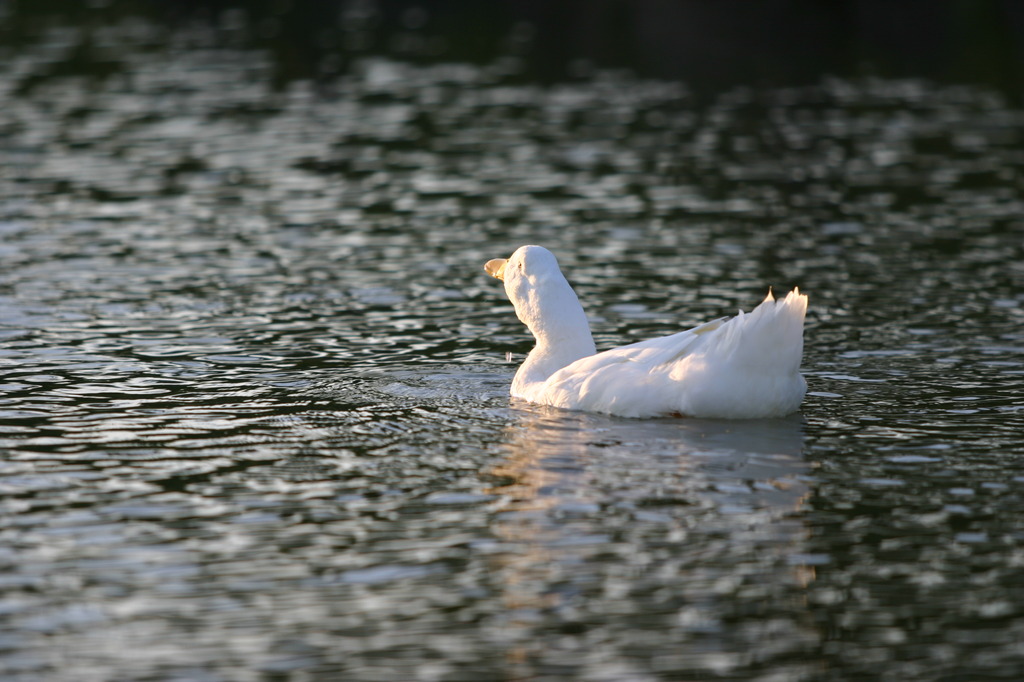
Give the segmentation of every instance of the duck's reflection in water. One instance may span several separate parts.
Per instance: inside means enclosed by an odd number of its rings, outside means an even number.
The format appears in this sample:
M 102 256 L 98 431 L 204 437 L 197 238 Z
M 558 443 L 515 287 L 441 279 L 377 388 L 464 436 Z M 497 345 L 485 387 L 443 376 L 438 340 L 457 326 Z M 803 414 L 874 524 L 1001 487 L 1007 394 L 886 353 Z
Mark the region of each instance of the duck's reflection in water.
M 808 490 L 801 418 L 733 422 L 688 419 L 628 420 L 519 404 L 520 422 L 508 428 L 507 457 L 494 471 L 494 491 L 507 501 L 492 527 L 500 542 L 492 557 L 507 608 L 498 629 L 508 643 L 514 678 L 528 679 L 558 672 L 585 677 L 604 674 L 669 676 L 699 672 L 736 673 L 783 657 L 798 675 L 812 670 L 817 635 L 808 623 L 801 587 L 811 578 L 799 510 Z M 564 666 L 575 651 L 572 670 Z

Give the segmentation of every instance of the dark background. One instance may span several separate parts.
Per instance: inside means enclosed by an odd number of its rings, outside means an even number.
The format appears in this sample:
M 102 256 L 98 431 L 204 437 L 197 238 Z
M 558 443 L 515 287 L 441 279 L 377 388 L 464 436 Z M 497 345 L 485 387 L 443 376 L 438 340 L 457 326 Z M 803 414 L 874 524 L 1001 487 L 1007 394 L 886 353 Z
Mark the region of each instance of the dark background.
M 274 55 L 279 84 L 297 78 L 327 78 L 343 72 L 352 59 L 367 54 L 390 54 L 408 59 L 486 62 L 502 57 L 515 59 L 515 72 L 524 80 L 548 82 L 587 75 L 593 67 L 627 67 L 639 75 L 682 80 L 701 92 L 743 84 L 776 86 L 814 82 L 825 76 L 922 77 L 938 81 L 987 84 L 1018 100 L 1024 61 L 1024 2 L 1009 0 L 272 0 L 0 0 L 0 40 L 7 50 L 34 39 L 49 26 L 75 24 L 86 27 L 142 16 L 169 29 L 201 25 L 226 44 L 269 48 Z M 85 43 L 64 70 L 103 72 L 105 58 Z

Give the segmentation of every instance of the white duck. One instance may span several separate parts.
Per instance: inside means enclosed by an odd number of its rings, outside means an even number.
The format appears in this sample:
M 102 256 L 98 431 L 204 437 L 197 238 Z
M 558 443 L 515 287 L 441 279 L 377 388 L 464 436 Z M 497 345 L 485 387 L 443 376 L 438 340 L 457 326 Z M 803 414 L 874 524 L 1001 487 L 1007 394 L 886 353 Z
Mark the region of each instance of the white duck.
M 736 419 L 778 417 L 796 411 L 804 396 L 807 384 L 799 372 L 807 298 L 796 288 L 783 299 L 775 300 L 771 293 L 751 313 L 715 320 L 682 332 L 597 353 L 586 316 L 573 289 L 565 279 L 553 254 L 541 246 L 529 245 L 518 248 L 509 259 L 492 259 L 484 265 L 487 273 L 501 280 L 519 318 L 532 331 L 537 343 L 515 375 L 511 387 L 511 396 L 562 408 L 634 417 L 665 415 Z

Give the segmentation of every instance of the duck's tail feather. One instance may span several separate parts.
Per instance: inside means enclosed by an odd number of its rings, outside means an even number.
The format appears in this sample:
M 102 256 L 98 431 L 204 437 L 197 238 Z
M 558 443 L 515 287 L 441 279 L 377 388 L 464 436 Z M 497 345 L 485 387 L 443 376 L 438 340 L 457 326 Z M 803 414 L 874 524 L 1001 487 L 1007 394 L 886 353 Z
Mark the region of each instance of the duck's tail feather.
M 784 373 L 797 372 L 802 358 L 803 342 L 803 327 L 808 301 L 807 296 L 800 293 L 797 287 L 783 298 L 775 299 L 770 291 L 764 301 L 748 314 L 742 312 L 722 327 L 725 337 L 712 353 L 725 352 L 734 366 Z

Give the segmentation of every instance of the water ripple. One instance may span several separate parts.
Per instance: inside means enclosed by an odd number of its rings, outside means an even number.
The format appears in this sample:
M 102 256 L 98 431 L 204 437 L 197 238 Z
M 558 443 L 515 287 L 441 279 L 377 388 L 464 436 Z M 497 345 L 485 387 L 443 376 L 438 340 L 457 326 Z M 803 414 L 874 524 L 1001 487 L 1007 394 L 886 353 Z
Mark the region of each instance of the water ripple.
M 703 102 L 680 85 L 606 72 L 554 86 L 529 85 L 499 68 L 365 59 L 329 83 L 271 88 L 267 54 L 211 45 L 199 27 L 170 37 L 141 22 L 96 30 L 95 43 L 124 54 L 108 80 L 50 73 L 86 29 L 73 27 L 46 34 L 0 72 L 0 247 L 0 672 L 12 679 L 57 679 L 73 666 L 79 679 L 242 679 L 291 675 L 346 679 L 592 679 L 1013 677 L 1020 666 L 1021 431 L 1024 408 L 1019 133 L 1022 113 L 985 90 L 912 81 L 827 81 L 806 88 L 738 89 Z M 761 423 L 613 419 L 533 407 L 507 398 L 510 376 L 531 343 L 482 263 L 530 241 L 555 249 L 586 307 L 600 347 L 647 338 L 751 306 L 772 286 L 810 291 L 805 370 L 810 388 L 801 418 Z

